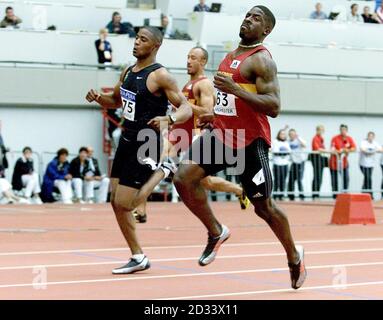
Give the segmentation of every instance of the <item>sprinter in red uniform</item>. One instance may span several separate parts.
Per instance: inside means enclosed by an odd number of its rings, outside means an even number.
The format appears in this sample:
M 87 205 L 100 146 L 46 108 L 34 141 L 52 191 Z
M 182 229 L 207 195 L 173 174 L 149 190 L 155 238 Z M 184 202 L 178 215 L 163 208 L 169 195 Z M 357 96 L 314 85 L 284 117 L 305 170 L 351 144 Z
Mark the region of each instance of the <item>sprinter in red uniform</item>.
M 262 44 L 263 40 L 269 35 L 275 24 L 275 18 L 269 9 L 263 6 L 255 6 L 247 14 L 240 28 L 241 41 L 238 48 L 227 55 L 220 65 L 214 83 L 217 90 L 217 97 L 213 115 L 200 117 L 200 124 L 214 119 L 214 130 L 205 133 L 194 142 L 188 152 L 188 157 L 181 164 L 174 178 L 174 182 L 181 197 L 188 208 L 198 217 L 208 230 L 208 243 L 199 261 L 201 267 L 210 264 L 214 259 L 221 244 L 229 238 L 230 232 L 227 227 L 218 222 L 209 205 L 201 181 L 205 177 L 235 165 L 246 193 L 254 207 L 256 214 L 266 221 L 278 238 L 286 251 L 290 273 L 291 285 L 295 290 L 301 287 L 306 277 L 306 270 L 304 264 L 304 251 L 302 246 L 295 246 L 291 233 L 287 217 L 270 197 L 272 188 L 272 179 L 268 161 L 268 151 L 271 139 L 268 117 L 276 117 L 280 110 L 280 97 L 276 66 L 270 54 Z
M 187 62 L 187 68 L 190 79 L 186 84 L 182 91 L 193 110 L 193 117 L 189 118 L 186 122 L 173 125 L 168 135 L 168 139 L 164 139 L 164 153 L 162 159 L 161 165 L 148 181 L 141 189 L 135 203 L 137 205 L 141 205 L 153 191 L 156 185 L 163 179 L 169 176 L 172 177 L 177 168 L 178 157 L 182 157 L 182 153 L 188 149 L 194 139 L 201 133 L 196 124 L 198 117 L 204 114 L 211 114 L 215 104 L 215 93 L 213 83 L 205 75 L 205 67 L 208 61 L 208 53 L 204 48 L 196 47 L 189 50 Z M 230 182 L 220 177 L 210 176 L 206 176 L 201 182 L 204 189 L 229 193 L 233 193 L 237 196 L 242 210 L 247 209 L 250 204 L 249 200 L 246 196 L 243 189 L 240 185 Z M 137 214 L 136 218 L 138 222 L 146 221 L 146 214 Z

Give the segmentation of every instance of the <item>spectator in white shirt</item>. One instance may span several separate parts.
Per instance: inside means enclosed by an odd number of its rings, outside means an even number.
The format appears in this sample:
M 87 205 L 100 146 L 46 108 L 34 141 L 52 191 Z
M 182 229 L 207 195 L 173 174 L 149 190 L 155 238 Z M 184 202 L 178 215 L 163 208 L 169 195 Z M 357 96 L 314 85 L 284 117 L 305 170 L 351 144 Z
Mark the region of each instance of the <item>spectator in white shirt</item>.
M 361 142 L 360 148 L 360 152 L 359 165 L 364 177 L 362 189 L 362 192 L 371 194 L 371 198 L 373 196 L 372 191 L 372 175 L 373 169 L 376 163 L 376 153 L 381 151 L 381 147 L 375 140 L 375 132 L 369 132 L 366 139 Z
M 358 5 L 354 3 L 354 4 L 351 5 L 351 11 L 348 15 L 347 17 L 347 21 L 354 22 L 363 22 L 363 20 L 361 16 L 358 12 Z
M 304 149 L 306 148 L 306 141 L 299 137 L 295 129 L 289 129 L 289 144 L 291 151 L 291 159 L 292 163 L 290 167 L 288 185 L 288 195 L 290 200 L 294 200 L 295 198 L 294 194 L 295 190 L 295 181 L 297 181 L 300 199 L 304 199 L 303 189 L 303 185 L 302 181 L 304 172 L 304 167 L 306 156 L 304 153 Z
M 10 204 L 15 203 L 22 204 L 26 204 L 30 203 L 25 199 L 19 197 L 14 194 L 12 190 L 12 185 L 4 178 L 0 177 L 0 204 Z
M 286 132 L 287 126 L 286 128 L 279 131 L 277 137 L 273 142 L 272 146 L 273 160 L 273 165 L 274 185 L 273 189 L 274 193 L 273 195 L 274 199 L 283 200 L 286 184 L 286 180 L 288 172 L 289 159 L 290 149 L 289 143 L 286 139 Z
M 109 189 L 110 179 L 106 175 L 101 173 L 97 159 L 93 157 L 94 151 L 93 147 L 88 146 L 87 148 L 88 154 L 89 170 L 87 174 L 88 183 L 90 184 L 90 194 L 89 198 L 92 199 L 94 198 L 94 189 L 98 189 L 97 195 L 95 199 L 97 203 L 106 203 Z

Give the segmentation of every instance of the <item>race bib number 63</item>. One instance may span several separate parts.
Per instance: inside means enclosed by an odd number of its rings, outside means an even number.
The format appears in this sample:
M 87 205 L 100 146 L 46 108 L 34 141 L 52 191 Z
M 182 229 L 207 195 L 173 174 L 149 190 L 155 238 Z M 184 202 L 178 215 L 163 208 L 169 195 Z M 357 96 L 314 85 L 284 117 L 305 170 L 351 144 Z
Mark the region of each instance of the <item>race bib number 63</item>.
M 217 90 L 217 97 L 216 104 L 214 108 L 214 113 L 216 114 L 228 116 L 237 116 L 235 101 L 235 96 L 231 94 L 230 94 Z
M 123 107 L 122 115 L 124 118 L 130 121 L 134 121 L 135 119 L 135 114 L 136 98 L 136 94 L 132 92 L 121 87 L 120 89 L 120 93 L 122 101 L 122 109 Z

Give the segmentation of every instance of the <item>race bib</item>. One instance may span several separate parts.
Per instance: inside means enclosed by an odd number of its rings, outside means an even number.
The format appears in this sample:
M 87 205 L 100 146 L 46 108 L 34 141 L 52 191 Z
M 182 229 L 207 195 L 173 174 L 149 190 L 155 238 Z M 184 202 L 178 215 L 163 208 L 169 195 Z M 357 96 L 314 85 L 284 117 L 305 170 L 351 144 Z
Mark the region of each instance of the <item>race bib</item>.
M 120 89 L 120 93 L 122 101 L 122 109 L 123 107 L 122 115 L 124 118 L 130 121 L 134 121 L 135 119 L 135 114 L 136 98 L 136 94 L 132 92 L 121 87 Z
M 217 114 L 227 116 L 237 116 L 235 101 L 235 96 L 231 94 L 225 93 L 218 90 L 217 91 L 217 97 L 216 104 L 214 108 L 214 113 Z

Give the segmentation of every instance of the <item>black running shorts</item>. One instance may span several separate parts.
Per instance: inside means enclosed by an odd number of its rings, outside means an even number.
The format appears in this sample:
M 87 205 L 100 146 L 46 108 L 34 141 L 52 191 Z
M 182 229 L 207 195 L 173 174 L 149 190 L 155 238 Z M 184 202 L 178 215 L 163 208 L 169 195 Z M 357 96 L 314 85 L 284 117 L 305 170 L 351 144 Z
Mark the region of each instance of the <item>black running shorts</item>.
M 115 154 L 111 172 L 111 178 L 118 178 L 120 185 L 131 187 L 137 189 L 139 189 L 146 183 L 157 168 L 161 153 L 160 143 L 159 139 L 150 145 L 155 145 L 155 149 L 142 155 L 138 153 L 140 148 L 145 142 L 139 142 L 134 139 L 129 140 L 121 136 L 118 147 Z
M 242 149 L 233 149 L 223 144 L 214 134 L 214 131 L 207 131 L 196 140 L 190 147 L 182 162 L 191 161 L 199 165 L 205 172 L 206 176 L 215 174 L 229 167 L 234 167 L 238 174 L 243 187 L 249 199 L 255 201 L 261 201 L 270 197 L 272 190 L 272 177 L 269 165 L 268 151 L 270 146 L 261 138 L 256 139 L 249 145 Z

